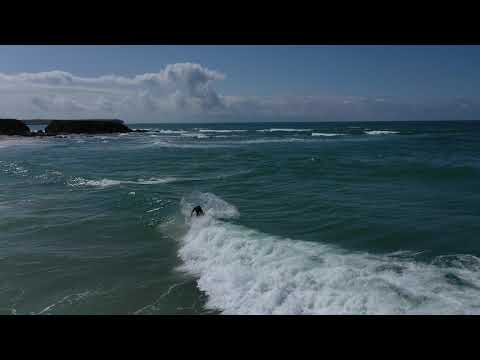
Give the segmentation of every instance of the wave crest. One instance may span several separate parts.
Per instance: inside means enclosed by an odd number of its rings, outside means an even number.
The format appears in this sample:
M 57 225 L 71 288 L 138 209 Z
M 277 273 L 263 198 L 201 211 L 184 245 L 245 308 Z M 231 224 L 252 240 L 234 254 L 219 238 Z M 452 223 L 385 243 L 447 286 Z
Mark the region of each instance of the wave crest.
M 366 134 L 371 135 L 382 135 L 393 134 L 397 134 L 398 132 L 398 131 L 380 130 L 373 130 L 369 131 L 365 131 Z
M 160 184 L 172 182 L 178 179 L 173 177 L 161 178 L 139 179 L 137 181 L 108 179 L 106 178 L 99 180 L 90 180 L 80 177 L 76 177 L 68 180 L 68 185 L 73 187 L 80 186 L 88 186 L 104 188 L 122 184 L 136 184 L 145 185 Z
M 304 132 L 313 131 L 313 129 L 306 129 L 296 128 L 298 129 L 290 128 L 272 128 L 268 129 L 264 129 L 258 130 L 255 131 L 262 132 Z
M 319 133 L 315 132 L 310 135 L 315 136 L 323 136 L 327 137 L 338 136 L 346 135 L 345 134 L 337 133 Z

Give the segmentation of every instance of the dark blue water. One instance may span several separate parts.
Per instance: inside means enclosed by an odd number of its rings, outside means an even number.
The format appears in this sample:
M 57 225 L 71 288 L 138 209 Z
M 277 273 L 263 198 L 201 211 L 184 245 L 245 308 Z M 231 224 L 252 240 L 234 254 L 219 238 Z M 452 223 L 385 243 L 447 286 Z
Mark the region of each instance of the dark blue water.
M 479 185 L 480 175 L 480 124 L 473 122 L 356 122 L 348 123 L 134 124 L 133 128 L 150 128 L 150 132 L 100 136 L 71 136 L 30 139 L 0 138 L 0 309 L 1 313 L 84 314 L 174 314 L 233 313 L 237 314 L 410 313 L 478 313 L 480 304 Z M 202 204 L 208 215 L 198 219 L 188 217 L 192 206 Z

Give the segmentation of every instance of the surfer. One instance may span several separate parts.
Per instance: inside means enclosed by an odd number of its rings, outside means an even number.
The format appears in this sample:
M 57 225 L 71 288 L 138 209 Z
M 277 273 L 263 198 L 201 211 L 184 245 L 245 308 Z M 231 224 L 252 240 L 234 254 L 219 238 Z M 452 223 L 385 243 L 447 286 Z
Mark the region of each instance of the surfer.
M 195 212 L 197 217 L 199 216 L 203 216 L 204 215 L 203 208 L 202 210 L 201 206 L 197 206 L 192 209 L 191 215 L 192 217 L 194 212 Z

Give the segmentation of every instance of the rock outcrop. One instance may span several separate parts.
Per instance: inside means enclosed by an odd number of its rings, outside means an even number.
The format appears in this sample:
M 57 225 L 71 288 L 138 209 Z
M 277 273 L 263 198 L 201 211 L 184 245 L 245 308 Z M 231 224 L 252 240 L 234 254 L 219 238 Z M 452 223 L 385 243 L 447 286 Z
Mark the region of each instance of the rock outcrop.
M 22 121 L 14 119 L 0 119 L 0 135 L 14 135 L 27 136 L 30 134 L 30 130 L 28 126 L 23 123 Z
M 48 136 L 63 134 L 93 134 L 116 133 L 125 133 L 133 131 L 125 125 L 119 120 L 51 120 L 45 130 L 45 132 Z

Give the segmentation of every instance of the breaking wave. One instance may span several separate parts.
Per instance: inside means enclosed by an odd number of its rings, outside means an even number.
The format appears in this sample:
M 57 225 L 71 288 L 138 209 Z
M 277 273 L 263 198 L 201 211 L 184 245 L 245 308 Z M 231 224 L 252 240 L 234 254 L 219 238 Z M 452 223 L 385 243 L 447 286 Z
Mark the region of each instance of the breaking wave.
M 223 130 L 205 129 L 199 129 L 199 132 L 208 133 L 226 133 L 241 132 L 245 132 L 249 130 L 238 129 L 230 130 Z
M 184 130 L 167 130 L 161 129 L 157 131 L 156 132 L 164 134 L 183 134 L 188 132 Z
M 185 216 L 186 233 L 179 237 L 180 245 L 179 254 L 184 264 L 179 268 L 197 277 L 198 287 L 208 295 L 207 307 L 220 310 L 226 314 L 442 314 L 480 313 L 480 259 L 470 255 L 457 255 L 438 257 L 430 263 L 415 261 L 415 255 L 407 252 L 382 255 L 374 255 L 364 252 L 350 252 L 328 244 L 294 240 L 267 234 L 227 221 L 240 216 L 236 207 L 210 193 L 198 193 L 182 199 L 180 206 L 181 213 Z M 206 211 L 206 217 L 190 218 L 191 207 L 200 203 Z
M 182 133 L 181 136 L 190 137 L 192 137 L 200 139 L 204 139 L 209 137 L 209 136 L 204 134 L 198 133 Z
M 137 180 L 117 180 L 105 178 L 99 180 L 87 179 L 80 177 L 72 177 L 67 183 L 71 187 L 88 186 L 104 188 L 123 184 L 146 185 L 151 185 L 185 181 L 194 181 L 215 180 L 249 174 L 252 170 L 250 169 L 248 170 L 242 170 L 213 176 L 197 177 L 168 177 L 158 178 L 154 177 L 147 179 L 140 178 Z
M 313 131 L 313 129 L 303 129 L 285 128 L 272 128 L 268 129 L 264 129 L 258 130 L 255 131 L 262 132 L 294 132 Z
M 166 141 L 158 140 L 150 144 L 146 145 L 147 147 L 154 146 L 164 147 L 171 148 L 179 148 L 188 149 L 193 148 L 197 149 L 208 148 L 214 148 L 231 147 L 236 145 L 232 143 L 227 144 L 219 143 L 182 143 Z
M 398 131 L 380 130 L 373 130 L 369 131 L 365 131 L 366 134 L 371 135 L 382 135 L 393 134 L 397 134 L 398 132 Z
M 161 178 L 139 179 L 137 181 L 123 180 L 117 180 L 109 179 L 105 178 L 100 180 L 90 180 L 80 177 L 74 177 L 68 181 L 68 185 L 73 187 L 82 186 L 87 186 L 98 187 L 103 188 L 123 184 L 132 184 L 147 185 L 160 184 L 172 182 L 178 179 L 174 177 Z
M 323 136 L 327 137 L 338 136 L 346 135 L 345 134 L 337 133 L 318 133 L 314 132 L 313 134 L 312 132 L 312 136 Z
M 262 139 L 256 139 L 239 141 L 238 143 L 243 144 L 254 144 L 271 143 L 300 142 L 304 142 L 313 141 L 308 139 L 302 138 L 278 138 L 272 139 L 264 138 Z

